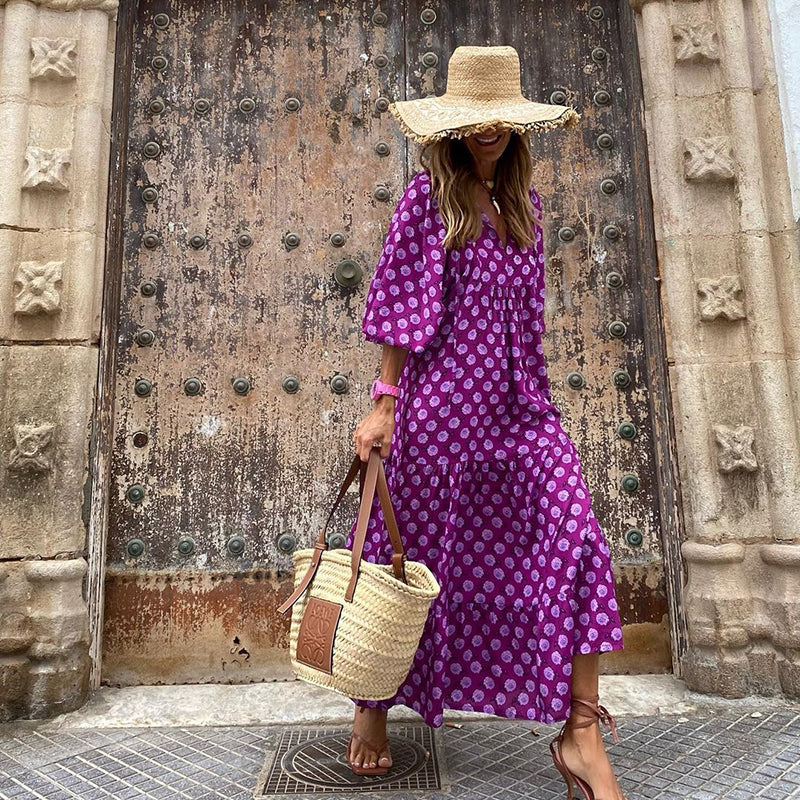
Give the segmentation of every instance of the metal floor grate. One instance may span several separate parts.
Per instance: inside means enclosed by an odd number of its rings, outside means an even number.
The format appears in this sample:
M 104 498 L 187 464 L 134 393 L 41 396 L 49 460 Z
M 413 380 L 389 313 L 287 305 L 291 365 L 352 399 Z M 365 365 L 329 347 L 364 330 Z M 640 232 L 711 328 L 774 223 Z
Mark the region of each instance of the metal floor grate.
M 341 792 L 424 791 L 442 789 L 442 773 L 436 734 L 425 725 L 390 725 L 387 729 L 394 767 L 385 776 L 360 776 L 353 773 L 345 757 L 351 729 L 310 727 L 289 729 L 283 732 L 274 753 L 268 753 L 254 796 L 263 797 Z

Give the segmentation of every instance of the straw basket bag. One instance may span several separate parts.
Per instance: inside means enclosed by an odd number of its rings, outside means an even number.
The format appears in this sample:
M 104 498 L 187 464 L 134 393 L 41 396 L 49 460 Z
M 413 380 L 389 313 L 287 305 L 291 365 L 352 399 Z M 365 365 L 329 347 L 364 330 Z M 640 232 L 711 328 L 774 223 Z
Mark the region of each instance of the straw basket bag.
M 293 607 L 290 631 L 290 658 L 297 677 L 355 699 L 378 700 L 392 697 L 408 675 L 422 635 L 432 601 L 438 596 L 440 588 L 435 576 L 425 564 L 406 559 L 394 513 L 379 448 L 371 450 L 365 473 L 360 457 L 356 455 L 323 528 L 313 548 L 296 551 L 293 557 L 295 568 L 295 591 L 277 610 L 283 614 Z M 345 549 L 328 550 L 325 533 L 332 515 L 355 477 L 360 474 L 361 498 L 352 552 Z M 376 487 L 393 548 L 392 565 L 376 564 L 361 559 Z

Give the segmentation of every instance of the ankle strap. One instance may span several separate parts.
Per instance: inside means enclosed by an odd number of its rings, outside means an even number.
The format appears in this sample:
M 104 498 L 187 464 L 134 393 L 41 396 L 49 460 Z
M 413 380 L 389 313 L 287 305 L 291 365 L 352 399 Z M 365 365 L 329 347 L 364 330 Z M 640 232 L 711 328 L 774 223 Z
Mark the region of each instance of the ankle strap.
M 599 694 L 594 695 L 581 698 L 574 695 L 571 698 L 571 702 L 572 710 L 584 716 L 595 717 L 597 712 L 597 705 L 599 701 Z
M 589 719 L 579 722 L 572 720 L 572 727 L 586 727 L 593 724 L 595 717 L 599 718 L 600 722 L 610 727 L 614 741 L 619 743 L 619 737 L 617 733 L 615 719 L 606 708 L 598 703 L 600 695 L 596 694 L 590 697 L 582 698 L 573 696 L 571 699 L 571 710 L 576 714 L 580 716 L 588 717 Z

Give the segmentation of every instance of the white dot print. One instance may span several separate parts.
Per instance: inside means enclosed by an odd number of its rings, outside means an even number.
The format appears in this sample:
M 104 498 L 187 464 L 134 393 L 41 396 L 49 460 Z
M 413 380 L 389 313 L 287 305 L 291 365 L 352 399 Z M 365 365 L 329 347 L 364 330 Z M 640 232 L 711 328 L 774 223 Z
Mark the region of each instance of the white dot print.
M 530 247 L 520 246 L 510 234 L 505 248 L 486 216 L 479 238 L 449 252 L 442 245 L 446 231 L 425 169 L 409 181 L 395 209 L 365 299 L 362 330 L 367 341 L 403 347 L 410 351 L 400 378 L 401 397 L 395 402 L 395 426 L 385 472 L 407 558 L 425 562 L 436 576 L 442 591 L 433 603 L 408 676 L 391 699 L 377 701 L 353 699 L 360 705 L 387 708 L 400 703 L 418 712 L 429 726 L 441 727 L 445 708 L 475 711 L 552 724 L 568 718 L 573 656 L 624 648 L 609 546 L 594 514 L 575 445 L 562 428 L 559 409 L 552 403 L 543 348 L 545 284 L 542 228 L 532 225 Z M 377 495 L 371 510 L 363 556 L 366 561 L 390 564 L 392 551 Z M 541 199 L 533 187 L 529 198 L 538 215 L 542 213 Z M 353 547 L 354 518 L 346 547 Z

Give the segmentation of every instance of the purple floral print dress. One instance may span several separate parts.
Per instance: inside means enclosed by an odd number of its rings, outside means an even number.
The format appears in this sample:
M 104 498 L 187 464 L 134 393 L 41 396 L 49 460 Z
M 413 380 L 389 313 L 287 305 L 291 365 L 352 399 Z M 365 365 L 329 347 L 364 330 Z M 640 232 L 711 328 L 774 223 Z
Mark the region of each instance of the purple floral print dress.
M 378 701 L 353 700 L 358 705 L 387 708 L 400 703 L 416 710 L 432 728 L 443 725 L 443 709 L 458 709 L 553 723 L 569 716 L 572 654 L 623 649 L 623 641 L 608 544 L 593 511 L 575 445 L 561 427 L 559 409 L 552 403 L 542 346 L 545 289 L 543 233 L 535 223 L 535 244 L 521 249 L 510 235 L 505 247 L 485 214 L 479 239 L 447 252 L 442 246 L 445 231 L 427 170 L 415 173 L 396 206 L 367 295 L 362 326 L 366 340 L 409 349 L 399 381 L 401 396 L 395 403 L 395 427 L 385 471 L 407 557 L 428 564 L 442 588 L 432 606 L 410 671 L 394 698 Z M 364 553 L 367 561 L 390 563 L 391 548 L 377 496 L 372 507 Z M 541 215 L 541 198 L 531 187 L 530 200 Z M 353 547 L 354 519 L 346 546 Z

